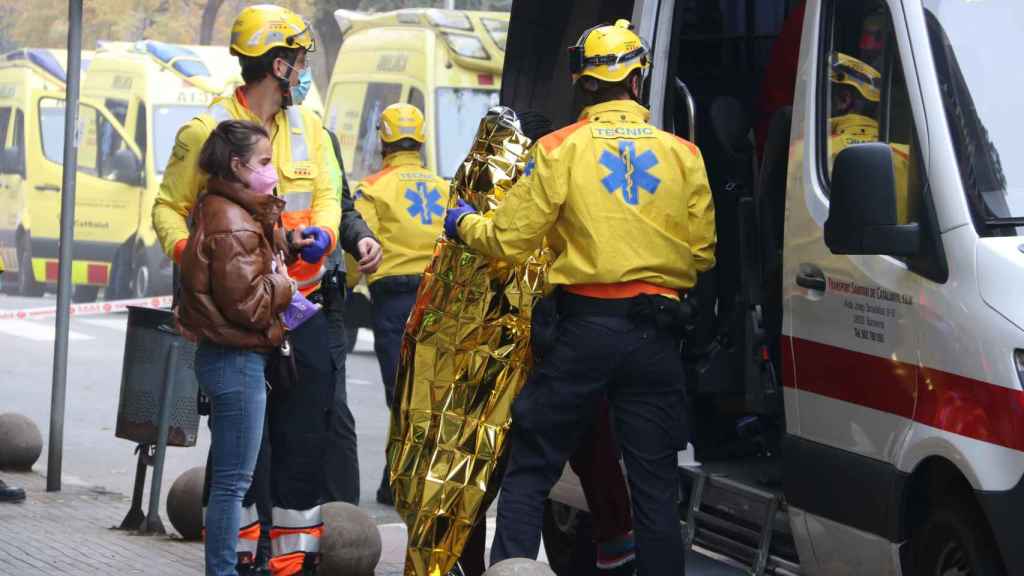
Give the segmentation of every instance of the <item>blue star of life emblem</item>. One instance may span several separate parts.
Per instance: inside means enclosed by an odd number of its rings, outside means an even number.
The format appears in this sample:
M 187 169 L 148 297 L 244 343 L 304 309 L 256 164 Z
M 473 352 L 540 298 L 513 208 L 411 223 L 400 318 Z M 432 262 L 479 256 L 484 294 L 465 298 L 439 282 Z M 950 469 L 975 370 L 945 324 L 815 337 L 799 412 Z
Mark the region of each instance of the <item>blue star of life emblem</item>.
M 611 172 L 600 181 L 609 193 L 614 193 L 621 188 L 624 201 L 628 204 L 636 206 L 639 202 L 639 188 L 644 190 L 653 195 L 660 184 L 660 179 L 650 174 L 649 170 L 660 162 L 651 149 L 637 155 L 634 141 L 619 141 L 619 156 L 614 154 L 607 150 L 603 150 L 599 163 Z
M 530 158 L 524 167 L 523 172 L 523 176 L 526 177 L 530 176 L 533 172 L 535 168 L 536 163 L 534 159 Z
M 428 190 L 426 182 L 421 181 L 416 183 L 416 190 L 410 189 L 405 190 L 405 198 L 409 200 L 410 204 L 407 210 L 411 217 L 420 219 L 421 223 L 425 225 L 431 225 L 433 216 L 441 217 L 444 213 L 444 208 L 440 205 L 441 195 L 436 187 Z

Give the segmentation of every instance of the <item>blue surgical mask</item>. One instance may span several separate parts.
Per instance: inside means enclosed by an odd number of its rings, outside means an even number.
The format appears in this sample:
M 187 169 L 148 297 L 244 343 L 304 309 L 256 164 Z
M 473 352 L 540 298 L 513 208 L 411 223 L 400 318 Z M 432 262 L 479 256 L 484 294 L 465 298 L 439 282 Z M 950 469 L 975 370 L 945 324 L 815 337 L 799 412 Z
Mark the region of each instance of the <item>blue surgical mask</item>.
M 312 83 L 312 75 L 310 70 L 307 66 L 299 75 L 299 84 L 290 87 L 290 94 L 292 104 L 297 106 L 302 104 L 311 89 Z

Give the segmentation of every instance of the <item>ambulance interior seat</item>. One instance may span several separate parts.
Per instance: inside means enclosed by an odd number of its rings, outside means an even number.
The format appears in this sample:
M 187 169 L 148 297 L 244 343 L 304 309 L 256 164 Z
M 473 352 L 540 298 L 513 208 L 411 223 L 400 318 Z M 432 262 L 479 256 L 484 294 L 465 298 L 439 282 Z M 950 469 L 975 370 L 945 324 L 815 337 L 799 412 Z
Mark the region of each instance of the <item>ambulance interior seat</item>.
M 761 305 L 764 301 L 762 253 L 755 193 L 754 147 L 750 138 L 751 125 L 747 111 L 739 99 L 729 96 L 714 97 L 707 112 L 708 136 L 701 141 L 715 204 L 717 233 L 716 268 L 702 275 L 694 292 L 700 314 L 687 338 L 690 386 L 696 405 L 696 427 L 699 435 L 698 458 L 709 460 L 772 452 L 779 427 L 772 416 L 776 411 L 774 376 L 764 357 L 766 342 Z

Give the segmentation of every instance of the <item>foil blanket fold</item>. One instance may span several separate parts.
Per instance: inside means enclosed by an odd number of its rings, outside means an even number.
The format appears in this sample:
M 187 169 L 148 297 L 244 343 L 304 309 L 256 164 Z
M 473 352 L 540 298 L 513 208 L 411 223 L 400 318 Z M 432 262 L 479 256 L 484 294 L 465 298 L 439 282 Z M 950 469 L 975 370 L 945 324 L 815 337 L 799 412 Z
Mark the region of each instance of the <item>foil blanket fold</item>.
M 406 576 L 444 575 L 454 567 L 471 533 L 498 491 L 496 470 L 500 465 L 511 420 L 511 405 L 530 372 L 530 316 L 534 302 L 544 294 L 548 253 L 539 251 L 524 264 L 514 265 L 480 255 L 459 242 L 443 238 L 437 242 L 432 260 L 425 272 L 404 335 L 387 451 L 396 508 L 408 527 L 409 541 L 404 572 Z M 521 132 L 510 109 L 493 108 L 481 122 L 471 151 L 452 181 L 451 203 L 459 197 L 476 207 L 485 217 L 497 206 L 524 169 L 529 141 Z

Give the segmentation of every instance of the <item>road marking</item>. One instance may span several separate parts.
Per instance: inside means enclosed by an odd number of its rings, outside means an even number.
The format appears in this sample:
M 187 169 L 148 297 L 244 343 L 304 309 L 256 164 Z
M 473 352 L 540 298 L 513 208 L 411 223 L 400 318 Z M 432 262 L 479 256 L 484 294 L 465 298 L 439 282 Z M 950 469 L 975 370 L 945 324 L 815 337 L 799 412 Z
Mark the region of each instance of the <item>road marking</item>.
M 6 334 L 20 338 L 36 341 L 55 342 L 55 325 L 24 320 L 7 320 L 0 323 L 0 333 Z M 83 341 L 92 340 L 95 338 L 69 329 L 69 340 L 76 340 Z

